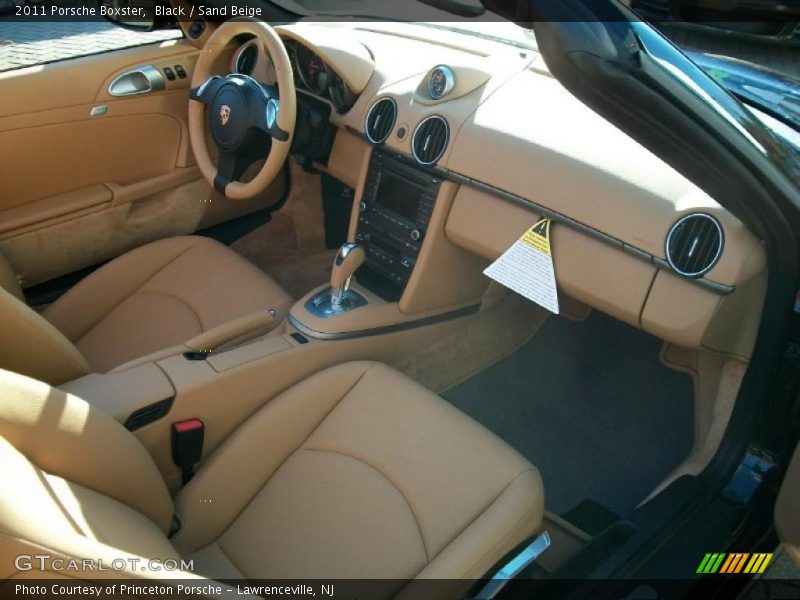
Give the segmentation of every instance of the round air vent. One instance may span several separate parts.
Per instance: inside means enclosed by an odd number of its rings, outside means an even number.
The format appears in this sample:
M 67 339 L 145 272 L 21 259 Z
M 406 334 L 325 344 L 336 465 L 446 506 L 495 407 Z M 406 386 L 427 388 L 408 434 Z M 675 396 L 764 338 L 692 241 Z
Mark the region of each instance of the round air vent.
M 236 72 L 240 74 L 251 76 L 258 56 L 258 48 L 254 45 L 248 45 L 243 48 L 239 54 L 236 61 Z
M 368 112 L 365 124 L 365 131 L 368 138 L 373 144 L 381 144 L 388 138 L 393 129 L 397 115 L 397 106 L 395 100 L 389 97 L 385 97 L 375 102 Z
M 435 115 L 425 119 L 417 126 L 412 139 L 412 151 L 414 156 L 419 163 L 425 165 L 429 165 L 438 161 L 442 156 L 446 150 L 449 139 L 449 127 L 447 121 L 440 116 Z
M 668 234 L 666 244 L 666 254 L 669 265 L 679 274 L 691 278 L 698 278 L 713 268 L 721 256 L 724 240 L 723 230 L 718 221 L 710 215 L 704 214 L 691 214 L 680 219 L 673 225 Z

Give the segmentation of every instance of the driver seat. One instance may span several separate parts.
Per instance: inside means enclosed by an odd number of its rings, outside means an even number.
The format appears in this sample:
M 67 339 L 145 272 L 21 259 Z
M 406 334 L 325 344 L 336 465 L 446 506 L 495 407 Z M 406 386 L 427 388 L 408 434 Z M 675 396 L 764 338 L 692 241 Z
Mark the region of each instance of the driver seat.
M 103 373 L 136 359 L 157 353 L 164 356 L 188 350 L 183 344 L 191 339 L 232 322 L 246 333 L 249 322 L 264 326 L 264 318 L 247 318 L 274 311 L 273 326 L 285 317 L 293 301 L 287 292 L 255 266 L 225 246 L 211 239 L 198 236 L 180 236 L 156 241 L 128 252 L 92 273 L 39 314 L 25 304 L 21 289 L 8 264 L 0 256 L 0 328 L 4 333 L 5 342 L 0 349 L 0 367 L 55 385 L 80 377 L 90 372 Z

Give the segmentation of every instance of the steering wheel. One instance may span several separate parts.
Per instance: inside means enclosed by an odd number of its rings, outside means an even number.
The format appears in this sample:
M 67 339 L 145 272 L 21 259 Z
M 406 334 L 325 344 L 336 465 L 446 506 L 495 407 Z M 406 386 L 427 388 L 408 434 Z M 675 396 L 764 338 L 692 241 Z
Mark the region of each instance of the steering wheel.
M 220 25 L 207 41 L 198 59 L 192 78 L 188 116 L 190 143 L 202 175 L 218 192 L 231 199 L 245 199 L 254 197 L 268 187 L 280 172 L 288 154 L 294 131 L 296 115 L 296 96 L 291 64 L 283 42 L 271 26 L 261 21 L 232 19 Z M 250 34 L 257 40 L 260 52 L 272 60 L 277 80 L 277 86 L 264 84 L 247 75 L 232 73 L 224 77 L 210 74 L 214 63 L 232 40 L 241 34 Z M 254 178 L 246 183 L 238 181 L 246 169 L 255 161 L 262 158 L 268 149 L 266 161 Z M 207 144 L 205 132 L 206 114 L 210 127 L 211 137 L 219 152 L 218 167 L 213 164 Z

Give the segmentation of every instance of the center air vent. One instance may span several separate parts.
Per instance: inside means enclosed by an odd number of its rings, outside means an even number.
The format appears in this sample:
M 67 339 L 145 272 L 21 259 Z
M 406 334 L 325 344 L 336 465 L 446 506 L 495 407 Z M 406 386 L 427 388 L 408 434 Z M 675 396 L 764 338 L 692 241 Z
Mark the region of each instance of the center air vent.
M 258 53 L 257 47 L 254 45 L 249 45 L 242 49 L 236 61 L 236 72 L 245 75 L 252 75 L 253 70 L 257 59 Z
M 722 228 L 716 219 L 707 214 L 692 214 L 682 218 L 673 225 L 667 237 L 666 248 L 667 259 L 671 267 L 677 272 L 685 277 L 696 278 L 701 276 L 714 267 L 721 255 L 724 241 Z
M 395 100 L 387 97 L 377 101 L 370 109 L 366 117 L 365 130 L 367 136 L 370 141 L 375 144 L 383 143 L 389 136 L 393 129 L 397 115 L 397 106 Z
M 434 163 L 440 159 L 445 152 L 449 139 L 449 127 L 447 121 L 438 115 L 434 115 L 423 120 L 417 127 L 414 133 L 412 141 L 412 151 L 414 156 L 418 162 L 424 165 L 429 165 Z

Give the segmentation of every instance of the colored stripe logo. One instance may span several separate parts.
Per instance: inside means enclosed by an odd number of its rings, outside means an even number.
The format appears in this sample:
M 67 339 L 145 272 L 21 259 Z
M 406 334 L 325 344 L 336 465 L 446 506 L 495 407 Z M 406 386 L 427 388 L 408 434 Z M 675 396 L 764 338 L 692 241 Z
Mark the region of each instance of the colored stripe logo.
M 771 561 L 773 556 L 773 553 L 706 553 L 696 571 L 699 574 L 760 574 L 764 572 Z

